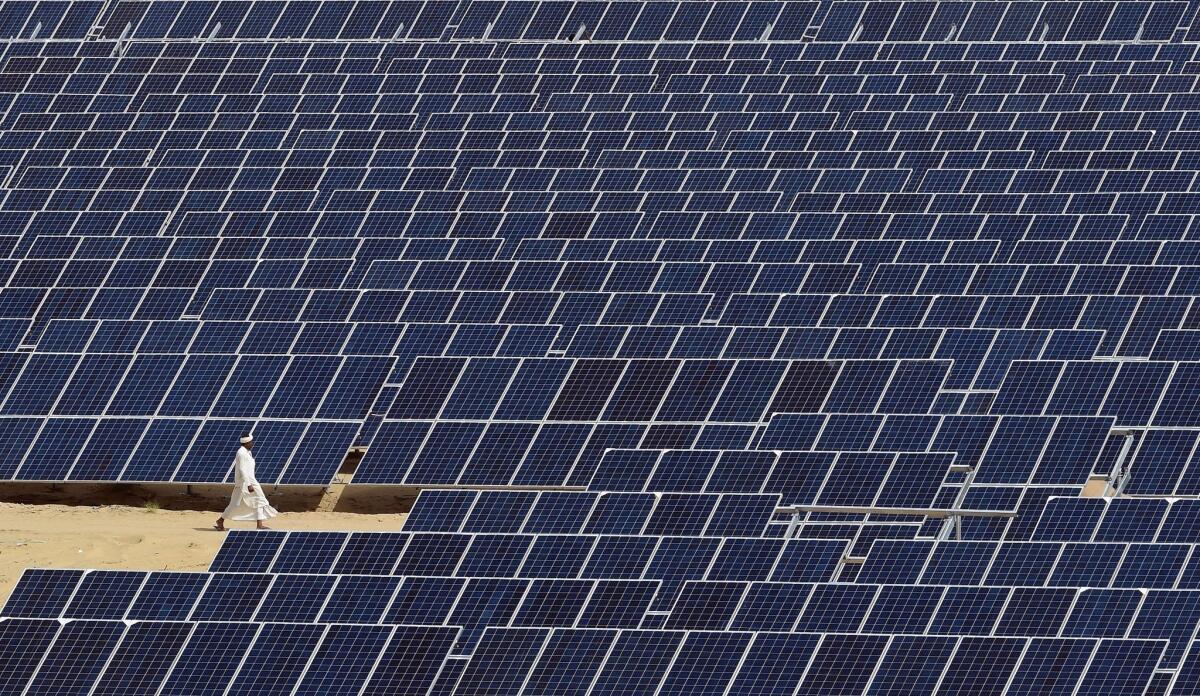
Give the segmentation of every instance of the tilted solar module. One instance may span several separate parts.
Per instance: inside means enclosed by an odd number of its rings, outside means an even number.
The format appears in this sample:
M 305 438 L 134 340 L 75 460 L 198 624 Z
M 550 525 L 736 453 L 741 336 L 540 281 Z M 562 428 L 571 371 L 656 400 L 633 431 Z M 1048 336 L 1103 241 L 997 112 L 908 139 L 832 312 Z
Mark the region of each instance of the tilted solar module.
M 586 633 L 574 630 L 489 629 L 484 639 L 487 649 L 472 657 L 455 693 L 476 693 L 484 688 L 519 694 L 523 686 L 548 684 L 593 693 L 616 693 L 628 689 L 687 693 L 687 689 L 735 693 L 820 693 L 823 688 L 848 688 L 855 694 L 902 685 L 932 694 L 939 686 L 957 690 L 966 679 L 995 689 L 1016 678 L 1017 683 L 1043 684 L 1057 680 L 1069 688 L 1082 681 L 1090 693 L 1105 688 L 1131 693 L 1148 685 L 1163 644 L 1159 641 L 1052 639 L 915 636 L 891 639 L 866 635 L 732 632 L 631 631 Z M 566 683 L 568 670 L 590 682 L 573 686 Z M 1053 663 L 1073 664 L 1078 670 L 1059 672 Z M 1128 669 L 1110 672 L 1118 662 L 1127 662 Z M 712 661 L 700 666 L 701 655 Z
M 128 693 L 128 689 L 174 694 L 223 692 L 232 684 L 236 689 L 296 690 L 300 693 L 355 693 L 364 688 L 370 693 L 424 694 L 436 679 L 457 632 L 457 628 L 354 625 L 159 622 L 73 621 L 64 625 L 56 621 L 25 619 L 2 619 L 0 633 L 21 657 L 5 675 L 13 693 L 63 693 L 85 689 L 107 694 Z

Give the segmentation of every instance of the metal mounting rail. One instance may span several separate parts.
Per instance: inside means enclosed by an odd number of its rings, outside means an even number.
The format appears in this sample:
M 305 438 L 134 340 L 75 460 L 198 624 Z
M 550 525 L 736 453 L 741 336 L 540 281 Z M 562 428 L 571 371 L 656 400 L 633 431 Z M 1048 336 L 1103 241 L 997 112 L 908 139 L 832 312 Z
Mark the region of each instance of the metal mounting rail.
M 587 492 L 587 486 L 569 486 L 507 485 L 499 486 L 495 485 L 437 484 L 409 483 L 360 483 L 352 481 L 349 485 L 360 488 L 372 487 L 377 488 L 406 488 L 420 490 L 465 490 L 488 491 L 514 491 L 537 492 L 542 491 L 565 492 Z
M 1003 518 L 1014 518 L 1018 512 L 1014 510 L 984 510 L 962 509 L 928 508 L 901 508 L 850 506 L 812 505 L 792 505 L 776 508 L 775 513 L 780 514 L 794 514 L 806 512 L 847 514 L 870 514 L 902 516 L 906 515 L 939 518 L 968 517 Z

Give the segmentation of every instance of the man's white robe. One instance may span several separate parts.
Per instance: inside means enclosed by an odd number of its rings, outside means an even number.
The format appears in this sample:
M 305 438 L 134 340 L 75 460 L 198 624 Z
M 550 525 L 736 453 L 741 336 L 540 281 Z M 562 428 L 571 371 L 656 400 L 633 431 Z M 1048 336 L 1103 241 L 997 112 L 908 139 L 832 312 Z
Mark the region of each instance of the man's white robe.
M 234 486 L 229 505 L 222 514 L 223 519 L 240 521 L 263 520 L 275 517 L 279 514 L 269 503 L 255 477 L 255 461 L 249 449 L 240 447 L 234 461 Z M 252 486 L 253 492 L 249 490 Z

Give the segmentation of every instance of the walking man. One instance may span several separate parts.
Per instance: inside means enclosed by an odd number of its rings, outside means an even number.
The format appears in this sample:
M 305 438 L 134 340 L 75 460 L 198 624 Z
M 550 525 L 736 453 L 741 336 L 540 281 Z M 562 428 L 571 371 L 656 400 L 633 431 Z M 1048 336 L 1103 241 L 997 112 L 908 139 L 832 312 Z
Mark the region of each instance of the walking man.
M 226 531 L 225 520 L 238 521 L 254 520 L 258 529 L 269 529 L 264 524 L 264 520 L 277 516 L 278 512 L 271 506 L 255 477 L 255 461 L 252 455 L 253 439 L 249 433 L 240 439 L 240 447 L 234 460 L 234 485 L 229 505 L 218 519 L 214 527 L 220 531 Z

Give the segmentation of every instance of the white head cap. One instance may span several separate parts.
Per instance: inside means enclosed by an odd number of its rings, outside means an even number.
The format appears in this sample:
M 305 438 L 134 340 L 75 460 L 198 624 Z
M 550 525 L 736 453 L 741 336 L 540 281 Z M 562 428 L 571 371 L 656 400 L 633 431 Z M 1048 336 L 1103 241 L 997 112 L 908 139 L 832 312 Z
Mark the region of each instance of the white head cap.
M 253 442 L 253 437 L 248 434 L 240 439 L 240 444 L 248 444 Z

